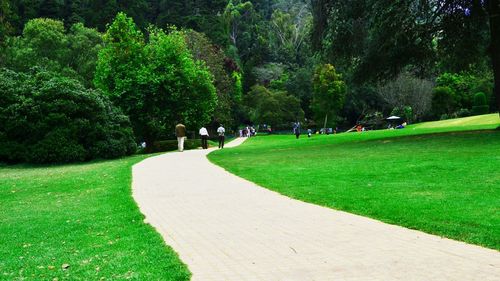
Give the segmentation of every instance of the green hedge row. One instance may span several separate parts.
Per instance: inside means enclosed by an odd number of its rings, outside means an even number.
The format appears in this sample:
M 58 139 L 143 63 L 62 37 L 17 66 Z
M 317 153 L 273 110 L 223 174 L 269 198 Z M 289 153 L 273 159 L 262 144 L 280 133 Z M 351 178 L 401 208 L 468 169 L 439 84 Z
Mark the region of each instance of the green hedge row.
M 166 140 L 164 141 L 158 141 L 154 143 L 152 149 L 154 150 L 151 152 L 163 152 L 174 151 L 178 149 L 178 144 L 177 140 Z M 200 147 L 201 147 L 201 140 L 199 139 L 186 139 L 184 145 L 184 149 L 187 150 L 196 149 Z

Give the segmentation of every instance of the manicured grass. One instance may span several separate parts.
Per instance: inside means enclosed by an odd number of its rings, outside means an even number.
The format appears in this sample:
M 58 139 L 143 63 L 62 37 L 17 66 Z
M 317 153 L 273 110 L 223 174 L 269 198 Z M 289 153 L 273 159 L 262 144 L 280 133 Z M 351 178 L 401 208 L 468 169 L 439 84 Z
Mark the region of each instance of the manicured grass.
M 324 206 L 378 219 L 386 222 L 500 250 L 500 130 L 493 130 L 500 122 L 497 118 L 496 124 L 471 124 L 467 126 L 447 127 L 441 124 L 436 128 L 420 128 L 418 124 L 402 130 L 375 131 L 324 136 L 303 137 L 296 141 L 293 136 L 268 136 L 253 138 L 238 148 L 217 151 L 209 155 L 210 160 L 235 174 L 290 197 Z M 466 131 L 472 129 L 482 129 L 479 131 Z
M 415 127 L 420 128 L 437 128 L 456 127 L 460 127 L 487 125 L 485 126 L 492 125 L 499 125 L 499 116 L 498 112 L 493 114 L 483 115 L 454 119 L 445 120 L 433 122 L 427 122 L 415 125 Z
M 137 156 L 118 160 L 59 166 L 0 166 L 0 280 L 77 280 L 189 280 L 191 274 L 171 248 L 165 245 L 160 235 L 150 226 L 143 222 L 143 218 L 131 195 L 131 166 L 147 156 Z M 62 268 L 64 264 L 70 265 L 66 270 Z

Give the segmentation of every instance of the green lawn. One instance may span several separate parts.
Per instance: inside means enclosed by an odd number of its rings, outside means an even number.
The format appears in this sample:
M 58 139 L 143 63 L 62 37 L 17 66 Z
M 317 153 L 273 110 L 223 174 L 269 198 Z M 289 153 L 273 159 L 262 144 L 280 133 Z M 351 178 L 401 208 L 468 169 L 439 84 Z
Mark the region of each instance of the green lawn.
M 209 155 L 210 160 L 232 172 L 265 187 L 293 198 L 378 219 L 386 222 L 500 250 L 500 130 L 494 130 L 500 123 L 497 115 L 484 115 L 473 123 L 461 124 L 455 120 L 448 120 L 449 127 L 443 121 L 435 127 L 428 123 L 414 125 L 402 130 L 391 130 L 321 136 L 305 137 L 295 141 L 294 136 L 266 136 L 253 138 L 238 148 L 217 151 Z M 492 116 L 496 117 L 497 122 L 483 123 Z
M 106 280 L 189 280 L 190 273 L 170 247 L 165 245 L 160 235 L 150 226 L 143 223 L 143 217 L 131 196 L 131 166 L 145 158 L 145 156 L 137 156 L 119 160 L 88 163 L 84 164 L 40 167 L 34 166 L 0 166 L 0 280 L 7 280 Z M 66 270 L 62 268 L 64 264 L 70 265 Z

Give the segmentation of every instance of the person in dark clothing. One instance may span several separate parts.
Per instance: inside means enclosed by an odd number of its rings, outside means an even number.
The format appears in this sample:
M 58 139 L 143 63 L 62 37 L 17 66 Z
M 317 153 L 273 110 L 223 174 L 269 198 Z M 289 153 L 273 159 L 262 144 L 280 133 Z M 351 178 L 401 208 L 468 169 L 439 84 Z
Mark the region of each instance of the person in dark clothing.
M 186 126 L 180 123 L 175 127 L 175 131 L 178 141 L 178 150 L 179 152 L 183 152 L 184 148 L 184 143 L 186 136 Z
M 296 139 L 299 139 L 300 135 L 300 123 L 298 122 L 294 124 L 294 133 L 296 137 Z
M 223 126 L 222 127 L 222 123 L 219 128 L 217 130 L 219 141 L 219 149 L 224 148 L 225 136 L 225 130 Z

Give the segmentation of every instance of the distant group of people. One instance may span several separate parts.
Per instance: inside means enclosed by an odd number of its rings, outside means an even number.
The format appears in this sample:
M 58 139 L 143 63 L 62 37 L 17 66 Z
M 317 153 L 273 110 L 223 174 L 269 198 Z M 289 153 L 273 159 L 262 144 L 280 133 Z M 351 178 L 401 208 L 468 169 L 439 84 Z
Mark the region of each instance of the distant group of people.
M 358 132 L 362 132 L 366 131 L 366 127 L 365 127 L 360 124 L 359 124 L 357 125 L 356 126 L 356 131 Z
M 186 126 L 180 123 L 175 127 L 175 132 L 178 142 L 178 149 L 181 153 L 184 149 L 184 144 L 186 137 Z M 199 134 L 201 137 L 202 149 L 208 149 L 208 140 L 210 136 L 208 131 L 205 127 L 199 128 Z M 226 131 L 222 124 L 217 128 L 218 141 L 218 145 L 219 149 L 224 148 L 225 138 L 225 133 Z M 239 137 L 252 137 L 257 134 L 256 129 L 252 126 L 247 126 L 239 131 Z M 299 139 L 301 134 L 301 126 L 300 122 L 293 122 L 293 133 L 296 137 L 296 139 Z M 339 129 L 326 128 L 316 132 L 316 134 L 321 133 L 328 134 L 336 134 Z M 407 123 L 406 122 L 394 127 L 390 124 L 387 129 L 402 129 L 406 127 Z M 354 127 L 357 132 L 363 132 L 367 129 L 360 124 L 359 124 Z M 307 129 L 308 138 L 311 138 L 313 132 L 311 129 Z M 269 132 L 271 132 L 271 128 L 265 125 Z
M 177 138 L 178 144 L 178 151 L 183 153 L 184 149 L 184 144 L 186 137 L 187 133 L 185 125 L 181 123 L 180 123 L 176 125 L 175 129 L 175 133 Z M 208 140 L 210 136 L 207 129 L 203 126 L 199 131 L 199 135 L 201 136 L 202 148 L 204 149 L 208 149 Z M 219 149 L 220 149 L 224 148 L 225 140 L 225 129 L 222 124 L 221 124 L 217 130 L 218 138 L 218 145 Z
M 307 134 L 308 138 L 311 138 L 313 134 L 313 133 L 318 134 L 326 134 L 328 135 L 334 133 L 332 134 L 336 134 L 338 130 L 338 128 L 332 129 L 334 128 L 322 128 L 318 131 L 313 132 L 313 130 L 309 128 L 308 130 L 307 128 Z M 301 134 L 301 126 L 300 122 L 296 122 L 294 123 L 293 124 L 293 133 L 296 137 L 296 139 L 299 139 Z
M 256 135 L 257 133 L 254 127 L 252 126 L 246 126 L 246 127 L 240 130 L 239 131 L 239 136 L 242 137 L 252 137 Z
M 402 124 L 395 126 L 394 126 L 391 124 L 388 125 L 388 129 L 403 129 L 407 126 L 407 122 L 403 122 Z

